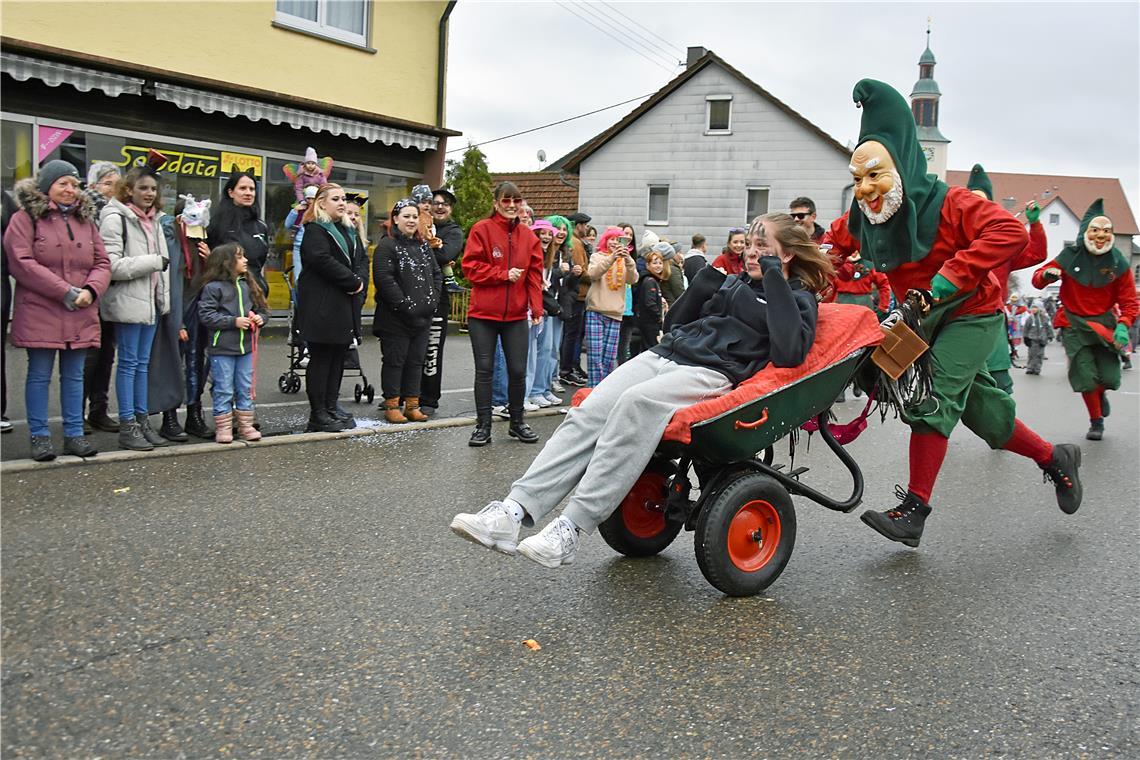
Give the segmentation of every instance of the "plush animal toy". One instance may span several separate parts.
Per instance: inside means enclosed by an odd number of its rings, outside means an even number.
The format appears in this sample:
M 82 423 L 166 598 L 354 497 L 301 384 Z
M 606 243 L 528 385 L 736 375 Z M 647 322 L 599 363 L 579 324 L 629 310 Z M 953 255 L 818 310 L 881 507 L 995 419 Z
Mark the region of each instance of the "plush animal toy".
M 185 202 L 180 219 L 184 226 L 186 237 L 206 240 L 206 229 L 209 224 L 209 211 L 212 201 L 208 199 L 198 202 L 192 194 L 179 195 Z
M 312 185 L 319 186 L 327 182 L 333 168 L 333 158 L 327 157 L 318 159 L 315 149 L 308 146 L 300 164 L 284 164 L 283 173 L 293 183 L 297 202 L 304 200 L 304 188 Z

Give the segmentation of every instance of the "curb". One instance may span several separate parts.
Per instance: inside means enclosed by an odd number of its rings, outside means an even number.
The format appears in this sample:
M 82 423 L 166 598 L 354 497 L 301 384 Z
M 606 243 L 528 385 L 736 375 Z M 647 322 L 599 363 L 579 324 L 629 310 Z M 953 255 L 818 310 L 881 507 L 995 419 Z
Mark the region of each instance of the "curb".
M 100 464 L 158 458 L 207 454 L 220 454 L 274 446 L 318 442 L 422 430 L 429 430 L 468 426 L 475 425 L 475 417 L 452 417 L 444 419 L 398 424 L 385 424 L 335 432 L 293 433 L 268 436 L 257 442 L 248 442 L 235 439 L 233 443 L 225 445 L 212 442 L 190 443 L 174 446 L 156 448 L 150 451 L 136 451 L 118 450 L 101 453 L 94 457 L 84 458 L 62 454 L 50 462 L 37 462 L 31 459 L 19 459 L 0 462 L 0 474 L 7 475 L 17 473 L 84 466 L 96 466 Z M 528 418 L 554 416 L 567 407 L 557 407 L 527 413 Z

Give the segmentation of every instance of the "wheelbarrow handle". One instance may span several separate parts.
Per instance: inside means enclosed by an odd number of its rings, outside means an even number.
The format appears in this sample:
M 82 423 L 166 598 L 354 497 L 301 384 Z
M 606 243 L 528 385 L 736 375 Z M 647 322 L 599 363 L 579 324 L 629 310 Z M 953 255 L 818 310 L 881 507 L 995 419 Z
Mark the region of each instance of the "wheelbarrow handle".
M 762 411 L 761 417 L 757 421 L 748 423 L 740 420 L 735 421 L 734 426 L 735 430 L 753 430 L 765 424 L 768 420 L 768 408 L 765 407 Z

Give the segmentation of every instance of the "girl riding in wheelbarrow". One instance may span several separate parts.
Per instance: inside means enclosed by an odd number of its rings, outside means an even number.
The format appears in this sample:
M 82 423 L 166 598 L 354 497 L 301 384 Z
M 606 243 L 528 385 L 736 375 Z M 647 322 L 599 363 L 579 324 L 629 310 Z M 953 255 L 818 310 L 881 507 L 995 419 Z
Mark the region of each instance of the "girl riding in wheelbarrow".
M 766 366 L 795 367 L 803 363 L 815 338 L 819 294 L 827 288 L 834 271 L 831 263 L 788 214 L 771 214 L 756 218 L 749 230 L 744 273 L 730 277 L 711 267 L 704 269 L 670 311 L 666 335 L 655 347 L 619 367 L 573 409 L 505 499 L 493 501 L 477 513 L 461 513 L 452 520 L 451 530 L 465 539 L 510 555 L 519 553 L 551 569 L 574 562 L 581 532 L 592 533 L 618 506 L 645 469 L 674 413 L 704 400 L 722 396 Z M 573 489 L 574 493 L 562 514 L 537 534 L 518 543 L 520 525 L 531 526 L 554 509 Z

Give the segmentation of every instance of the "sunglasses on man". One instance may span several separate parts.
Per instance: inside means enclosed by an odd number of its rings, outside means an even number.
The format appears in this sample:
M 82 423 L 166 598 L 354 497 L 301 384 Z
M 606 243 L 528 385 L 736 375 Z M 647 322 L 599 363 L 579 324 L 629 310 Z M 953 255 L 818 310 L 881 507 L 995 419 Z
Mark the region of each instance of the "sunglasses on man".
M 811 212 L 793 212 L 789 215 L 796 220 L 803 220 L 811 216 Z

